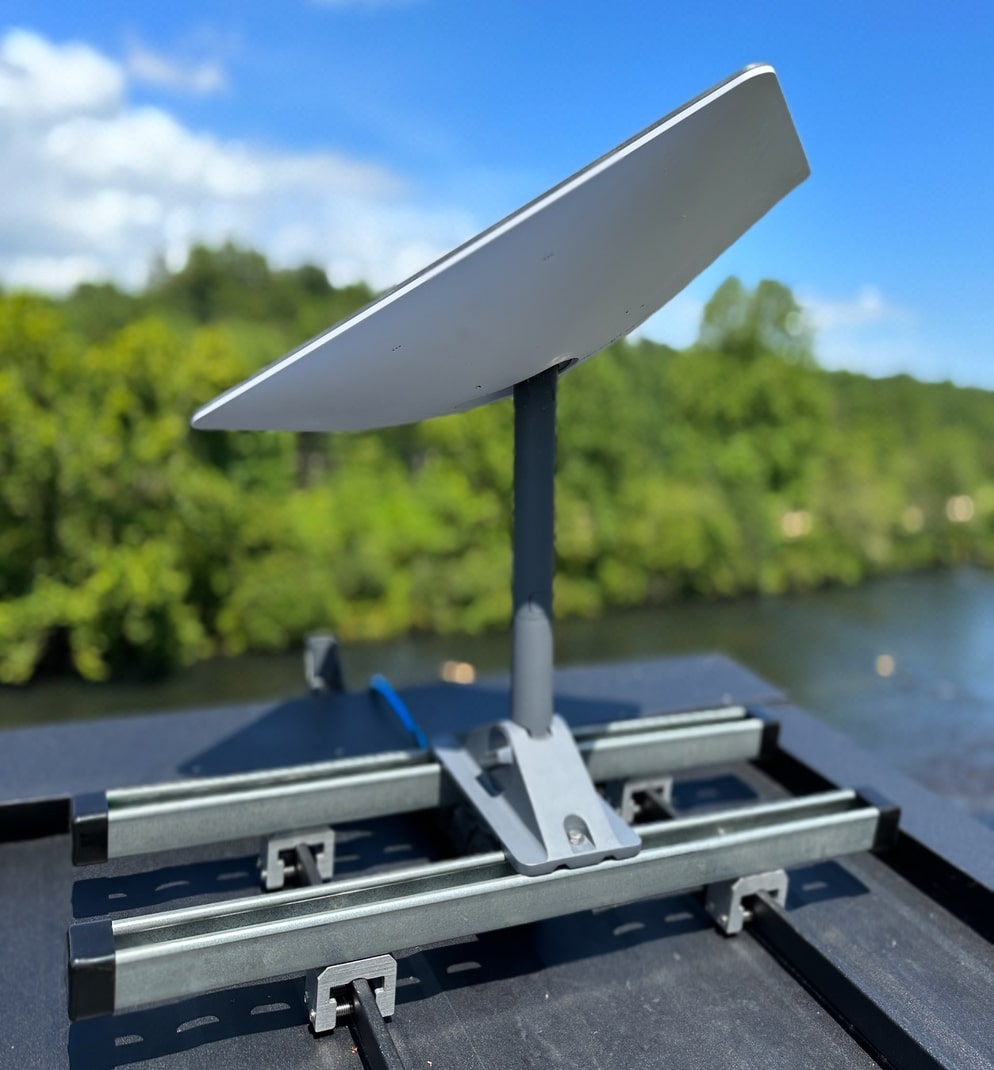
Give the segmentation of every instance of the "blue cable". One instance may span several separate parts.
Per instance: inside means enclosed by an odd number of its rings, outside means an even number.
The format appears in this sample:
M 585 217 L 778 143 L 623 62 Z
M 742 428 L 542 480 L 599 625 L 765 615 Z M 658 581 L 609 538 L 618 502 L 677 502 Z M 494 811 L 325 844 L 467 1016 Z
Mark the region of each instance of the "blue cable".
M 373 692 L 382 696 L 398 719 L 411 735 L 419 747 L 423 749 L 428 749 L 428 741 L 423 731 L 413 717 L 406 705 L 383 674 L 376 673 L 371 676 L 369 683 L 369 689 Z

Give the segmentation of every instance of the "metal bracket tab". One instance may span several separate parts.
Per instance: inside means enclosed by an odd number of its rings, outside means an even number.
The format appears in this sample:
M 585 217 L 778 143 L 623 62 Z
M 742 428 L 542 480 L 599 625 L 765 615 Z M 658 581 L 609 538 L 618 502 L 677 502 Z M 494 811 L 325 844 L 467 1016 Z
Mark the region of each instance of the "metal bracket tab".
M 266 891 L 275 891 L 283 888 L 290 876 L 297 876 L 301 884 L 321 883 L 331 880 L 334 872 L 334 830 L 329 827 L 320 827 L 271 837 L 264 841 L 262 855 L 264 862 L 262 870 L 262 881 Z
M 788 875 L 783 869 L 779 869 L 731 880 L 720 881 L 708 885 L 705 894 L 705 907 L 726 935 L 734 935 L 741 931 L 748 914 L 743 904 L 745 899 L 760 893 L 766 893 L 781 906 L 785 904 L 788 886 Z
M 368 981 L 372 987 L 378 1009 L 383 1018 L 391 1018 L 395 1009 L 397 981 L 397 962 L 389 953 L 330 966 L 318 973 L 308 974 L 305 992 L 305 1001 L 309 1009 L 309 1019 L 313 1032 L 317 1034 L 333 1031 L 339 1016 L 349 1013 L 351 1006 L 347 1001 L 340 1002 L 333 993 L 347 989 L 354 981 Z

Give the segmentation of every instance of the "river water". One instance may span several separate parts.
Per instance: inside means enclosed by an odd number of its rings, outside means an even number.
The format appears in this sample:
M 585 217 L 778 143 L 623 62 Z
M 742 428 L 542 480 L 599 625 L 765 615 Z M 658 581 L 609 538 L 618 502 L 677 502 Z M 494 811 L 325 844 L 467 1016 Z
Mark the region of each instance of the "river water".
M 795 701 L 934 790 L 948 796 L 986 822 L 994 826 L 994 573 L 967 568 L 883 579 L 856 589 L 720 603 L 699 603 L 613 614 L 590 621 L 559 621 L 556 632 L 557 658 L 560 665 L 707 651 L 723 651 L 788 692 Z M 46 681 L 21 689 L 0 688 L 0 727 L 281 697 L 303 690 L 301 657 L 287 655 L 211 661 L 154 684 L 89 685 L 71 681 Z M 355 644 L 343 652 L 349 686 L 360 687 L 373 671 L 383 672 L 397 686 L 437 677 L 442 662 L 453 659 L 470 663 L 480 675 L 505 668 L 508 654 L 507 636 L 420 637 L 378 644 Z

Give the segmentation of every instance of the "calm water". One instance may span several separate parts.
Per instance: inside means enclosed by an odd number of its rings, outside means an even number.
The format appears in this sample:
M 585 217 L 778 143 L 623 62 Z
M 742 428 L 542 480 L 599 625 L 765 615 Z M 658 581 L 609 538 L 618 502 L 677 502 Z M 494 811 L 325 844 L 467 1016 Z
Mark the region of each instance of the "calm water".
M 972 569 L 885 579 L 856 590 L 820 592 L 804 596 L 685 606 L 612 615 L 587 622 L 562 622 L 557 625 L 557 659 L 563 664 L 718 650 L 725 652 L 790 693 L 796 701 L 930 787 L 950 797 L 994 826 L 994 574 Z M 304 686 L 299 655 L 214 661 L 153 685 L 86 685 L 69 681 L 47 682 L 19 690 L 0 688 L 0 727 L 269 698 L 300 692 Z M 374 670 L 384 672 L 397 686 L 434 677 L 446 658 L 471 662 L 480 674 L 504 669 L 507 656 L 506 636 L 422 638 L 379 644 L 361 644 L 345 649 L 345 666 L 349 685 L 359 687 Z

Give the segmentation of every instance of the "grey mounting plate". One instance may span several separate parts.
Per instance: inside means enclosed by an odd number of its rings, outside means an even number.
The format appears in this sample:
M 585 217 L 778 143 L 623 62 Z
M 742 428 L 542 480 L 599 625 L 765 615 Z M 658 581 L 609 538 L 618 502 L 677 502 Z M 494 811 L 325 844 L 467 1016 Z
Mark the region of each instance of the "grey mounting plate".
M 561 866 L 572 868 L 591 865 L 610 857 L 621 859 L 636 855 L 642 841 L 597 792 L 567 724 L 558 716 L 553 716 L 549 735 L 538 738 L 508 719 L 470 733 L 462 742 L 448 735 L 432 741 L 437 758 L 497 837 L 515 869 L 527 875 L 545 874 Z

